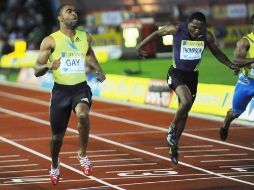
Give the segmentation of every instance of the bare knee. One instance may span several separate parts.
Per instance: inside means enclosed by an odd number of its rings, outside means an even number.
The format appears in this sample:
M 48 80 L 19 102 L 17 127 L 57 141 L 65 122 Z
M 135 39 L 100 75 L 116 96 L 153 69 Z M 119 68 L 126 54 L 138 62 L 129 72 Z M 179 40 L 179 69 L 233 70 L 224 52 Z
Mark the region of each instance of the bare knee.
M 189 99 L 184 99 L 186 100 L 182 100 L 180 103 L 179 108 L 187 112 L 191 109 L 192 105 L 192 101 Z
M 227 116 L 231 118 L 237 118 L 241 115 L 239 114 L 238 114 L 232 111 L 234 110 L 230 109 L 227 113 Z
M 82 125 L 80 126 L 84 126 L 88 123 L 89 119 L 88 116 L 89 118 L 88 112 L 81 112 L 77 114 L 78 122 Z

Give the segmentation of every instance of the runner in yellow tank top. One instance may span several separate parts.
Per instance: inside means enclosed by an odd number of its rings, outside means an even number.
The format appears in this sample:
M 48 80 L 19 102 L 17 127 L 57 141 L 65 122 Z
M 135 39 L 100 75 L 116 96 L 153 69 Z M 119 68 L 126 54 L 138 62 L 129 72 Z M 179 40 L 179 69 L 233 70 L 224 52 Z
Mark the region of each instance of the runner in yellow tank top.
M 251 19 L 251 22 L 252 32 L 247 35 L 242 37 L 237 43 L 234 54 L 235 61 L 234 62 L 243 68 L 244 66 L 243 71 L 239 76 L 238 80 L 235 87 L 232 104 L 232 108 L 228 111 L 223 123 L 220 129 L 220 136 L 221 140 L 225 141 L 227 139 L 228 135 L 229 128 L 232 121 L 237 118 L 245 111 L 247 106 L 254 96 L 254 40 L 254 15 L 252 15 L 250 21 Z
M 66 4 L 59 7 L 57 11 L 57 18 L 60 24 L 60 30 L 44 38 L 41 45 L 35 68 L 35 75 L 38 77 L 44 75 L 49 69 L 53 71 L 55 82 L 52 91 L 50 106 L 50 117 L 51 135 L 50 148 L 52 160 L 50 175 L 52 185 L 59 184 L 60 168 L 59 154 L 63 141 L 63 139 L 72 109 L 76 115 L 78 122 L 77 126 L 79 133 L 80 148 L 77 157 L 80 163 L 81 168 L 85 175 L 91 175 L 92 167 L 90 162 L 86 154 L 90 127 L 89 120 L 89 111 L 92 104 L 92 92 L 86 81 L 85 69 L 86 57 L 89 56 L 89 63 L 97 72 L 97 79 L 101 82 L 105 81 L 105 76 L 97 60 L 91 47 L 91 36 L 87 33 L 82 31 L 76 30 L 78 23 L 78 18 L 75 7 L 68 4 Z

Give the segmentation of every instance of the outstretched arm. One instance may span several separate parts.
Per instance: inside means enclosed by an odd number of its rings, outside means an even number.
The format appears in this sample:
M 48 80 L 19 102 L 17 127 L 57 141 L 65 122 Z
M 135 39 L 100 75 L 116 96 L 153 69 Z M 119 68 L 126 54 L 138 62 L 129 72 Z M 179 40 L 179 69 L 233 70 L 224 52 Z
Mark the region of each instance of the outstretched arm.
M 239 67 L 251 66 L 252 63 L 254 63 L 254 58 L 246 58 L 247 53 L 249 49 L 250 45 L 248 40 L 244 38 L 241 39 L 237 42 L 235 51 L 234 52 L 234 61 L 233 59 L 234 64 L 235 64 Z
M 239 68 L 233 64 L 228 58 L 218 47 L 215 43 L 215 41 L 214 37 L 211 32 L 207 31 L 207 44 L 209 48 L 212 53 L 216 58 L 219 61 L 230 68 L 234 70 L 237 69 Z
M 87 33 L 88 48 L 87 55 L 87 63 L 89 64 L 96 70 L 97 78 L 100 82 L 103 82 L 106 78 L 104 73 L 97 59 L 91 46 L 92 40 L 91 34 Z
M 60 58 L 57 60 L 51 61 L 53 62 L 48 63 L 49 56 L 50 56 L 55 47 L 55 43 L 54 39 L 50 36 L 49 36 L 45 38 L 44 38 L 41 44 L 39 54 L 37 58 L 37 60 L 34 69 L 34 73 L 36 77 L 38 77 L 44 75 L 48 70 L 49 69 L 56 69 L 59 67 L 60 63 Z
M 173 25 L 164 26 L 158 30 L 153 32 L 153 33 L 148 36 L 142 41 L 137 45 L 136 49 L 138 53 L 138 54 L 140 57 L 144 57 L 148 55 L 147 54 L 146 52 L 142 50 L 143 47 L 157 37 L 168 35 L 174 35 L 177 31 L 179 27 L 179 24 L 174 25 L 172 24 Z

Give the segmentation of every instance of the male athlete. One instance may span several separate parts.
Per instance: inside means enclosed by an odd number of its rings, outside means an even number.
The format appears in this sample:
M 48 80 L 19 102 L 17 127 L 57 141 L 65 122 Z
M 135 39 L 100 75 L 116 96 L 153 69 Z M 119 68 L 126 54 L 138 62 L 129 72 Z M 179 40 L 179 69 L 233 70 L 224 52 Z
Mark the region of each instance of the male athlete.
M 63 141 L 64 136 L 70 116 L 72 109 L 77 117 L 78 125 L 80 147 L 77 158 L 80 162 L 81 168 L 85 175 L 91 175 L 92 171 L 92 167 L 86 153 L 90 128 L 89 115 L 89 111 L 92 104 L 92 92 L 86 81 L 85 68 L 86 56 L 89 56 L 89 62 L 97 72 L 97 79 L 101 82 L 105 81 L 105 76 L 97 60 L 91 47 L 91 36 L 86 32 L 77 30 L 78 18 L 76 10 L 74 6 L 66 4 L 59 7 L 57 11 L 57 19 L 60 24 L 60 30 L 44 38 L 41 44 L 40 49 L 35 68 L 35 75 L 38 77 L 44 75 L 50 68 L 53 72 L 55 82 L 52 91 L 50 105 L 50 116 L 51 134 L 50 148 L 52 160 L 50 175 L 51 181 L 53 185 L 59 184 L 60 168 L 59 154 Z
M 171 152 L 170 157 L 174 165 L 178 163 L 178 143 L 185 126 L 189 112 L 194 102 L 197 93 L 198 75 L 198 67 L 201 60 L 204 49 L 208 46 L 213 55 L 222 63 L 232 69 L 236 69 L 236 68 L 217 46 L 213 34 L 206 29 L 206 16 L 200 12 L 196 12 L 190 16 L 187 22 L 183 22 L 179 24 L 172 24 L 165 26 L 151 34 L 146 38 L 136 47 L 138 53 L 142 58 L 148 54 L 141 48 L 155 38 L 167 35 L 173 35 L 173 65 L 169 69 L 167 77 L 167 82 L 170 88 L 173 89 L 178 97 L 179 105 L 173 120 L 169 128 L 167 139 L 168 144 Z
M 243 64 L 241 66 L 247 65 L 243 68 L 243 69 L 241 74 L 240 74 L 237 82 L 235 88 L 234 92 L 232 108 L 228 111 L 223 123 L 222 127 L 220 129 L 220 136 L 221 140 L 225 141 L 226 140 L 228 136 L 228 132 L 230 125 L 233 120 L 237 118 L 245 111 L 248 104 L 254 96 L 254 65 L 251 63 L 254 63 L 254 15 L 252 15 L 251 20 L 252 32 L 247 35 L 242 37 L 237 43 L 236 48 L 234 52 L 234 62 L 239 65 L 239 64 Z

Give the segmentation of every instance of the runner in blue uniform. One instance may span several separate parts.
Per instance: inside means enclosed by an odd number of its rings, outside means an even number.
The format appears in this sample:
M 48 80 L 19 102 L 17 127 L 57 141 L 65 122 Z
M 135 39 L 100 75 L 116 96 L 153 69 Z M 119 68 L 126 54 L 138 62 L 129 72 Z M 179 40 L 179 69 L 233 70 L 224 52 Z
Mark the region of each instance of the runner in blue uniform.
M 179 105 L 173 120 L 170 124 L 167 139 L 170 151 L 170 158 L 174 164 L 178 164 L 178 143 L 185 126 L 189 112 L 194 102 L 196 96 L 198 80 L 198 67 L 202 57 L 203 52 L 206 47 L 207 46 L 215 57 L 221 62 L 233 70 L 237 68 L 225 55 L 217 46 L 215 43 L 215 39 L 211 32 L 206 29 L 206 18 L 204 14 L 200 12 L 196 12 L 190 16 L 187 22 L 183 22 L 179 24 L 173 24 L 165 26 L 151 34 L 140 43 L 136 48 L 138 52 L 139 56 L 143 57 L 147 55 L 145 51 L 142 50 L 143 47 L 156 37 L 159 37 L 167 35 L 173 35 L 173 63 L 168 72 L 167 78 L 167 82 L 170 88 L 173 89 L 178 97 Z
M 249 65 L 254 62 L 254 14 L 253 16 L 252 14 L 251 19 L 252 32 L 247 35 L 242 37 L 237 43 L 236 48 L 234 54 L 234 59 L 237 64 L 243 64 L 248 65 L 243 68 L 243 69 L 241 74 L 240 74 L 237 82 L 235 88 L 233 99 L 232 109 L 228 111 L 223 123 L 222 127 L 220 129 L 220 136 L 221 140 L 225 141 L 227 139 L 228 133 L 229 128 L 232 121 L 237 118 L 245 111 L 247 106 L 251 100 L 254 96 L 254 65 Z

